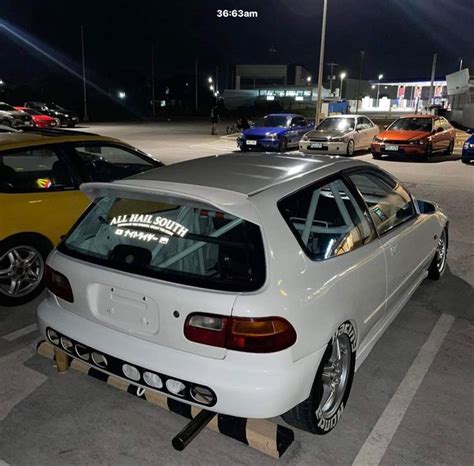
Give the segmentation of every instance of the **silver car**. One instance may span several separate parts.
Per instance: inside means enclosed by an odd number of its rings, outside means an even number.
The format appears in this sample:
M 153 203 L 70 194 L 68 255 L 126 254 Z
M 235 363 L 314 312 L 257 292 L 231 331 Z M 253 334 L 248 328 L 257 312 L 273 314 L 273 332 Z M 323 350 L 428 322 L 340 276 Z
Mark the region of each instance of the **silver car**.
M 318 154 L 341 155 L 351 156 L 356 150 L 369 149 L 373 138 L 379 134 L 379 129 L 377 125 L 367 117 L 362 115 L 338 115 L 331 116 L 322 121 L 315 129 L 305 134 L 299 144 L 299 150 L 306 154 Z
M 15 108 L 8 104 L 4 102 L 0 102 L 0 125 L 15 128 L 19 128 L 32 127 L 34 126 L 32 118 L 28 113 L 21 111 L 16 110 Z

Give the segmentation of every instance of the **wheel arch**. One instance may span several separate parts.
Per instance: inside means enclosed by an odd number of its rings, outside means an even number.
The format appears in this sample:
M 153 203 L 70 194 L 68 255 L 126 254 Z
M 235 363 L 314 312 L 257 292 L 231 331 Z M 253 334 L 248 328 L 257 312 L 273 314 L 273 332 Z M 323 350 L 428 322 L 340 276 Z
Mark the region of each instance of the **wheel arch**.
M 8 241 L 27 241 L 31 242 L 32 241 L 37 242 L 41 244 L 46 248 L 50 250 L 54 249 L 54 245 L 49 238 L 46 237 L 46 236 L 36 232 L 22 232 L 20 233 L 16 233 L 5 238 L 0 241 L 0 246 Z

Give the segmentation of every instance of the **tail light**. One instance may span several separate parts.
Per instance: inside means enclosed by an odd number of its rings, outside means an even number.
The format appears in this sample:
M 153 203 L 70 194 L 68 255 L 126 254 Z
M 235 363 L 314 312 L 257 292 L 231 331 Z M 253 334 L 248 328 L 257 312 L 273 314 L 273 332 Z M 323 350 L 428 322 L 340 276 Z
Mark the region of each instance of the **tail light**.
M 58 297 L 72 303 L 74 302 L 73 292 L 69 281 L 67 277 L 48 266 L 47 265 L 45 271 L 46 285 L 48 290 Z
M 279 317 L 251 318 L 233 317 L 205 314 L 191 314 L 186 320 L 184 330 L 185 337 L 190 340 L 199 343 L 238 351 L 256 353 L 269 353 L 283 350 L 293 345 L 296 340 L 296 332 L 290 323 L 284 319 Z

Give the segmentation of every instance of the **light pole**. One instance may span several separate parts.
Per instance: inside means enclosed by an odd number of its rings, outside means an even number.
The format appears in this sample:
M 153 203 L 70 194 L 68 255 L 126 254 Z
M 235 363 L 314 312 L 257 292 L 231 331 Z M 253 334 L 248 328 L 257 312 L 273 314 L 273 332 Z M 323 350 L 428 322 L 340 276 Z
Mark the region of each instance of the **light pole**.
M 154 43 L 152 43 L 151 52 L 151 81 L 152 107 L 152 114 L 154 118 L 156 114 L 155 111 L 155 82 L 154 61 Z
M 313 77 L 309 76 L 306 78 L 306 80 L 308 84 L 309 87 L 311 84 L 312 78 Z
M 383 77 L 383 74 L 379 74 L 378 77 L 377 94 L 377 108 L 379 107 L 379 103 L 380 87 L 380 81 Z
M 330 66 L 330 81 L 329 85 L 330 89 L 330 94 L 332 97 L 332 87 L 334 75 L 333 76 L 334 70 L 334 66 L 338 66 L 338 64 L 334 62 L 331 62 L 326 64 Z
M 81 25 L 81 34 L 82 56 L 82 64 L 83 86 L 83 90 L 84 112 L 83 119 L 86 123 L 89 119 L 88 116 L 87 105 L 87 101 L 86 80 L 85 57 L 84 38 L 84 27 L 85 26 Z
M 356 104 L 356 113 L 358 113 L 359 106 L 360 92 L 361 83 L 362 75 L 363 60 L 364 60 L 365 51 L 361 51 L 360 54 L 360 59 L 359 76 L 357 89 Z
M 321 94 L 322 88 L 322 83 L 324 62 L 325 42 L 326 29 L 327 11 L 327 0 L 323 0 L 323 14 L 322 18 L 321 39 L 318 76 L 317 98 L 315 122 L 315 125 L 318 126 L 320 119 L 322 98 Z
M 347 74 L 346 72 L 342 72 L 341 74 L 340 72 L 340 97 L 341 101 L 342 99 L 343 80 L 346 78 Z

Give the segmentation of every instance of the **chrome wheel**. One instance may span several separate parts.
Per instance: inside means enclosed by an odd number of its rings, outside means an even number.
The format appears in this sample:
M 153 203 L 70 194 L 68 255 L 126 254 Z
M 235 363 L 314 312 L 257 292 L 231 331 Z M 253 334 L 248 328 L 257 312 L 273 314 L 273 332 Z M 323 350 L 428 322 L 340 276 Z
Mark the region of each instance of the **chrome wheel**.
M 32 292 L 41 282 L 44 270 L 44 261 L 39 251 L 30 246 L 22 245 L 24 246 L 16 246 L 8 250 L 0 256 L 0 293 L 13 298 L 17 298 L 22 297 Z
M 348 335 L 344 334 L 333 337 L 332 346 L 332 351 L 329 360 L 324 366 L 322 374 L 323 392 L 320 404 L 318 409 L 324 418 L 330 418 L 335 414 L 339 407 L 344 396 L 349 377 L 352 356 L 351 349 L 351 344 Z
M 443 230 L 438 243 L 436 255 L 436 268 L 439 273 L 442 273 L 446 265 L 446 261 L 447 253 L 446 255 L 447 250 L 446 245 L 446 234 L 445 230 Z

